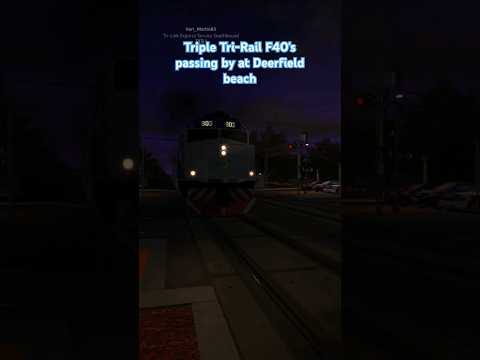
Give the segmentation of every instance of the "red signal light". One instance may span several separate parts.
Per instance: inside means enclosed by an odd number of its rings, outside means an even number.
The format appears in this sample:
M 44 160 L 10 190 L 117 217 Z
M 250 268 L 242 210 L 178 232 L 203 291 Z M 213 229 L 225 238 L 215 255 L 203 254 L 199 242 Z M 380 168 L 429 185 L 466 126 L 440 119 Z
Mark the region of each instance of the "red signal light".
M 288 144 L 288 150 L 293 150 L 294 147 L 293 144 Z
M 365 99 L 362 97 L 357 97 L 356 100 L 356 104 L 359 106 L 363 106 L 365 102 Z

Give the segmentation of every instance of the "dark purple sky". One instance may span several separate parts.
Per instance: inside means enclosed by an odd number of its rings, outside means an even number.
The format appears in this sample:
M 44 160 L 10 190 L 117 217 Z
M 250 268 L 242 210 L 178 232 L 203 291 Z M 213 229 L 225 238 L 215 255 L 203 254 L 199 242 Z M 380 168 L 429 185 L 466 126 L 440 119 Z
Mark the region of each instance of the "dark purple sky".
M 142 130 L 156 138 L 173 138 L 187 118 L 221 108 L 236 116 L 251 128 L 262 128 L 268 121 L 289 132 L 307 129 L 315 136 L 333 136 L 338 133 L 340 118 L 340 63 L 348 61 L 353 83 L 366 87 L 384 63 L 394 64 L 402 69 L 411 92 L 428 90 L 438 78 L 451 78 L 459 88 L 479 92 L 478 6 L 472 2 L 468 5 L 449 2 L 404 0 L 395 7 L 392 3 L 378 0 L 340 2 L 335 0 L 321 1 L 240 1 L 232 3 L 204 1 L 200 4 L 185 0 L 166 3 L 152 0 L 140 0 L 139 5 L 141 17 L 137 18 L 135 1 L 130 8 L 122 8 L 116 3 L 106 7 L 93 0 L 73 1 L 47 0 L 40 2 L 12 2 L 4 9 L 0 29 L 3 34 L 1 68 L 8 94 L 27 111 L 32 108 L 33 121 L 48 133 L 48 142 L 65 158 L 73 163 L 79 158 L 78 133 L 90 117 L 95 103 L 88 83 L 94 80 L 94 72 L 100 59 L 121 48 L 124 53 L 137 54 L 136 39 L 140 48 L 140 123 Z M 227 88 L 220 84 L 220 73 L 193 71 L 176 74 L 172 71 L 174 57 L 183 54 L 182 44 L 162 39 L 162 32 L 182 32 L 185 26 L 216 26 L 219 32 L 239 33 L 245 40 L 293 40 L 299 45 L 299 55 L 307 57 L 307 69 L 303 71 L 256 71 L 260 83 L 255 87 L 238 87 Z M 163 153 L 161 145 L 156 153 L 168 159 L 172 146 L 170 140 Z M 342 33 L 340 33 L 340 12 L 351 16 L 342 19 Z M 150 137 L 150 144 L 162 143 Z M 340 51 L 340 37 L 344 42 L 344 48 Z M 55 86 L 49 81 L 64 83 Z
M 140 33 L 140 117 L 142 133 L 150 136 L 147 146 L 160 159 L 166 168 L 170 168 L 167 160 L 174 149 L 174 142 L 157 140 L 163 138 L 174 139 L 187 121 L 217 110 L 223 110 L 237 118 L 250 129 L 262 129 L 268 123 L 292 136 L 308 129 L 312 138 L 319 139 L 325 137 L 338 138 L 340 119 L 340 3 L 335 1 L 280 2 L 272 1 L 240 2 L 234 7 L 226 8 L 223 2 L 204 2 L 196 8 L 182 7 L 182 0 L 166 8 L 157 1 L 143 0 L 141 4 Z M 174 59 L 194 59 L 199 56 L 185 53 L 180 39 L 163 39 L 163 33 L 185 33 L 185 26 L 215 26 L 218 33 L 240 34 L 240 40 L 252 41 L 283 40 L 296 42 L 299 52 L 293 56 L 306 56 L 306 70 L 253 70 L 258 80 L 257 86 L 224 86 L 221 80 L 222 71 L 198 70 L 173 71 Z M 239 57 L 261 56 L 266 58 L 266 54 L 252 55 L 244 54 Z
M 131 8 L 111 7 L 104 3 L 100 4 L 93 0 L 74 0 L 66 2 L 58 0 L 46 0 L 41 2 L 10 2 L 4 9 L 0 23 L 0 30 L 2 34 L 2 54 L 0 71 L 4 81 L 5 93 L 15 105 L 15 110 L 24 113 L 31 118 L 33 126 L 41 128 L 48 144 L 69 166 L 78 167 L 81 159 L 81 131 L 93 124 L 96 101 L 94 85 L 99 67 L 112 52 L 136 54 L 137 50 L 131 47 L 137 36 L 137 15 Z
M 439 80 L 450 79 L 459 89 L 479 91 L 479 75 L 480 48 L 478 44 L 478 17 L 479 5 L 474 2 L 454 2 L 405 0 L 396 4 L 379 0 L 369 0 L 360 2 L 349 2 L 344 11 L 342 34 L 344 45 L 343 58 L 348 64 L 348 71 L 353 74 L 352 81 L 359 88 L 373 86 L 375 73 L 395 67 L 404 72 L 405 86 L 414 92 L 426 92 Z

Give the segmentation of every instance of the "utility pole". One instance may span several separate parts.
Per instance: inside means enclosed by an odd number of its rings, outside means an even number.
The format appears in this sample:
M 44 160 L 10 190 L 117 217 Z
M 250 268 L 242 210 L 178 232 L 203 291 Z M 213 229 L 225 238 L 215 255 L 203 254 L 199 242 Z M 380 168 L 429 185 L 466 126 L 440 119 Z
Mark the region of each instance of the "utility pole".
M 428 158 L 425 154 L 423 157 L 422 155 L 422 176 L 423 184 L 427 184 L 428 182 Z
M 378 185 L 376 201 L 376 209 L 377 213 L 381 213 L 381 209 L 383 201 L 384 191 L 384 158 L 383 154 L 384 148 L 384 119 L 386 110 L 385 107 L 385 96 L 382 100 L 382 114 L 376 114 L 376 127 L 377 149 L 377 177 Z
M 477 135 L 475 139 L 475 148 L 474 160 L 475 162 L 474 167 L 475 171 L 474 173 L 475 179 L 475 184 L 477 195 L 478 196 L 480 196 L 480 137 L 477 133 Z
M 391 186 L 392 179 L 395 175 L 396 170 L 397 150 L 397 123 L 395 114 L 393 114 L 392 110 L 392 106 L 394 103 L 393 96 L 394 98 L 397 82 L 397 74 L 394 72 L 389 73 L 390 77 L 390 81 L 387 88 L 385 96 L 384 112 L 384 116 L 383 123 L 390 125 L 388 127 L 391 141 L 389 141 L 388 154 L 389 152 L 388 160 L 391 162 L 388 167 L 389 171 L 388 176 L 386 179 L 388 182 L 387 186 Z M 393 122 L 393 127 L 389 124 Z
M 297 158 L 297 177 L 298 191 L 300 194 L 302 180 L 301 169 L 302 165 L 302 161 L 301 157 L 303 149 L 306 149 L 308 142 L 308 133 L 305 131 L 301 133 L 301 138 L 300 140 L 296 142 Z
M 338 162 L 338 179 L 340 186 L 342 183 L 342 175 L 341 162 Z
M 398 94 L 398 90 L 401 85 L 401 75 L 397 72 L 392 72 L 391 87 L 390 99 L 397 104 L 397 111 L 393 115 L 393 147 L 393 151 L 392 158 L 393 164 L 392 170 L 391 179 L 396 180 L 399 174 L 399 163 L 400 155 L 399 157 L 400 140 L 401 118 L 403 109 L 397 101 L 401 95 L 403 98 L 403 94 Z
M 297 160 L 297 179 L 300 183 L 301 177 L 301 150 L 300 146 L 297 146 L 297 152 L 296 156 Z
M 144 193 L 145 189 L 145 149 L 142 142 L 140 142 L 141 146 L 141 166 L 140 170 L 141 182 L 141 197 L 143 198 Z
M 93 145 L 93 138 L 94 134 L 93 129 L 93 125 L 87 126 L 84 139 L 84 153 L 83 157 L 84 165 L 83 165 L 86 201 L 87 205 L 94 207 L 94 193 L 93 160 L 93 156 L 94 156 L 92 147 Z
M 269 157 L 270 155 L 268 149 L 265 149 L 264 160 L 264 183 L 266 184 L 268 180 L 269 172 Z
M 7 117 L 7 145 L 8 179 L 8 194 L 9 214 L 13 220 L 15 212 L 15 186 L 16 188 L 14 165 L 14 124 L 12 111 L 8 108 Z
M 379 184 L 379 192 L 376 201 L 376 207 L 377 213 L 381 213 L 383 204 L 385 200 L 386 190 L 386 186 L 391 184 L 386 184 L 385 163 L 384 150 L 385 152 L 384 126 L 389 117 L 389 113 L 392 102 L 392 96 L 395 90 L 397 77 L 395 72 L 391 72 L 389 75 L 389 81 L 382 97 L 382 113 L 379 117 L 377 114 L 377 122 L 376 126 L 377 138 L 377 173 Z M 392 159 L 394 162 L 391 173 L 389 173 L 390 177 L 395 176 L 396 168 L 396 156 L 397 137 L 398 135 L 396 130 L 397 126 L 395 122 L 394 131 L 394 146 L 392 154 Z

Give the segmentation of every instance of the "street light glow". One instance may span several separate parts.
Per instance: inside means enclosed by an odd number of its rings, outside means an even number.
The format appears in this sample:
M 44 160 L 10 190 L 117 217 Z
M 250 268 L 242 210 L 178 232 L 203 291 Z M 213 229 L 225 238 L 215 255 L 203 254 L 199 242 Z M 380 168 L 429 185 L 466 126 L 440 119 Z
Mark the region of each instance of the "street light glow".
M 129 171 L 133 170 L 134 166 L 134 162 L 133 159 L 129 158 L 124 158 L 122 162 L 122 165 L 125 170 Z

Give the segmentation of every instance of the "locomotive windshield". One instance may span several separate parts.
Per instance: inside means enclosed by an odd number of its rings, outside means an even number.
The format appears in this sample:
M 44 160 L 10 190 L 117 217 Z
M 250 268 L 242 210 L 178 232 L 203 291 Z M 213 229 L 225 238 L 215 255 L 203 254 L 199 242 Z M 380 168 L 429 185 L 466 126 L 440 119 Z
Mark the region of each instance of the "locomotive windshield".
M 187 141 L 191 142 L 215 139 L 218 138 L 222 138 L 228 140 L 239 141 L 237 142 L 247 143 L 247 136 L 246 132 L 242 130 L 230 129 L 189 129 L 187 133 Z
M 227 139 L 245 143 L 247 142 L 247 135 L 244 131 L 240 130 L 222 129 L 220 135 L 220 137 Z
M 218 130 L 216 129 L 189 129 L 187 139 L 188 137 L 188 142 L 200 141 L 205 140 L 214 139 L 218 137 Z

